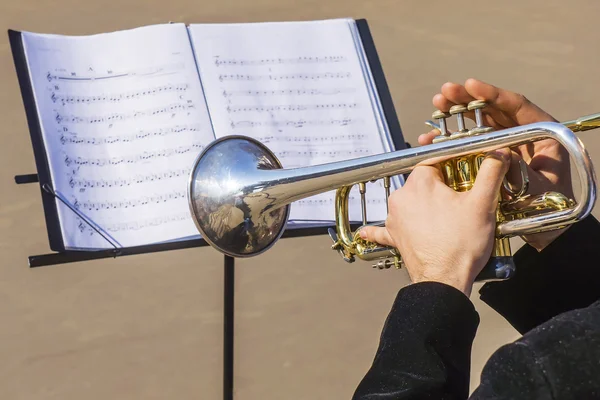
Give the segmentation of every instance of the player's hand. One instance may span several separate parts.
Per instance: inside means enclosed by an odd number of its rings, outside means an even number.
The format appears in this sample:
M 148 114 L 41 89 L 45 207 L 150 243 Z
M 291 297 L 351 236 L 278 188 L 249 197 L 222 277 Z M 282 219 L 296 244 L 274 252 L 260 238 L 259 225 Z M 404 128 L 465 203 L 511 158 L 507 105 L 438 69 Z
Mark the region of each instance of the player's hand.
M 385 227 L 365 226 L 360 231 L 363 239 L 394 247 L 399 250 L 412 282 L 416 283 L 428 281 L 440 282 L 454 287 L 469 296 L 475 279 L 489 260 L 494 245 L 498 194 L 504 177 L 509 167 L 510 152 L 506 150 L 495 152 L 486 158 L 481 166 L 472 190 L 458 193 L 445 184 L 440 170 L 436 167 L 424 166 L 416 167 L 411 173 L 404 186 L 392 193 L 388 200 L 389 211 Z
M 433 104 L 437 109 L 447 112 L 454 104 L 466 104 L 474 100 L 484 100 L 489 104 L 482 110 L 485 124 L 492 127 L 496 130 L 538 122 L 547 121 L 558 122 L 552 116 L 530 101 L 523 95 L 491 85 L 475 79 L 468 79 L 464 85 L 449 83 L 443 85 L 440 92 L 433 97 Z M 511 166 L 507 178 L 513 187 L 520 187 L 521 183 L 520 171 L 518 163 L 520 157 L 527 163 L 530 183 L 528 193 L 534 195 L 540 194 L 547 191 L 557 191 L 573 199 L 573 192 L 569 159 L 569 155 L 562 145 L 551 139 L 513 148 Z M 524 236 L 523 239 L 539 251 L 544 248 L 564 232 L 565 229 Z M 428 133 L 421 135 L 418 140 L 420 145 L 430 144 L 435 136 L 439 135 L 439 131 L 434 129 Z M 467 118 L 474 119 L 473 111 L 465 114 Z

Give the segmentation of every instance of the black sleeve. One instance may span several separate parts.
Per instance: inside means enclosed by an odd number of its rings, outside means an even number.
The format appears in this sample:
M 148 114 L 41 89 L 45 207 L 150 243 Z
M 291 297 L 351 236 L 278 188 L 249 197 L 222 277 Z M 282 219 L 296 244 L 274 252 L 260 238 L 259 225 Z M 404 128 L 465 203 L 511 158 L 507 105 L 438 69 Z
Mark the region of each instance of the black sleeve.
M 528 347 L 521 343 L 511 343 L 500 348 L 492 355 L 483 368 L 479 387 L 475 389 L 469 400 L 486 400 L 490 399 L 499 400 L 528 399 L 553 399 L 546 377 L 536 363 L 538 360 Z
M 515 255 L 516 275 L 508 281 L 486 283 L 480 290 L 481 299 L 505 318 L 516 329 L 522 334 L 547 321 L 558 314 L 575 309 L 587 307 L 600 298 L 600 224 L 592 215 L 573 225 L 540 253 L 526 243 Z
M 517 341 L 503 346 L 494 353 L 483 368 L 480 385 L 473 393 L 470 400 L 554 399 L 598 399 L 600 394 L 600 362 L 600 301 L 589 307 L 566 312 L 530 331 Z
M 399 291 L 383 328 L 378 349 L 372 365 L 356 390 L 352 400 L 451 399 L 467 399 L 469 391 L 470 363 L 472 345 L 479 322 L 479 317 L 471 301 L 460 291 L 450 286 L 433 282 L 425 282 L 407 286 Z

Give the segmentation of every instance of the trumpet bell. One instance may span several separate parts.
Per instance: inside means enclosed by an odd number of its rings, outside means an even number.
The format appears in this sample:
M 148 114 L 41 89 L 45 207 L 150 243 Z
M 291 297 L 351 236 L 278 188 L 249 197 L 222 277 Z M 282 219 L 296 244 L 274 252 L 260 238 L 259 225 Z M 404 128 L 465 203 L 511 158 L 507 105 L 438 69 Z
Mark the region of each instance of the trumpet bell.
M 188 184 L 188 197 L 189 205 L 195 224 L 201 235 L 210 245 L 227 255 L 240 258 L 254 256 L 267 251 L 282 235 L 289 216 L 290 205 L 276 206 L 269 195 L 262 191 L 264 187 L 261 172 L 270 170 L 281 169 L 282 165 L 275 155 L 266 147 L 252 138 L 240 136 L 227 136 L 212 142 L 203 150 L 194 163 Z

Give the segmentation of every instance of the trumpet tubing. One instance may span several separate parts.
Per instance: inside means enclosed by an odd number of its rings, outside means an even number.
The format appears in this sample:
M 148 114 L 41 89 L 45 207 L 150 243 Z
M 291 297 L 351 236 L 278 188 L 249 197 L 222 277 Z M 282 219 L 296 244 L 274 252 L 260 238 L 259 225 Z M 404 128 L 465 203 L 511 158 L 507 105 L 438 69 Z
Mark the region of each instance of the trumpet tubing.
M 193 219 L 201 235 L 214 248 L 232 257 L 250 257 L 268 251 L 281 236 L 288 220 L 291 202 L 336 189 L 335 209 L 336 229 L 329 229 L 334 249 L 346 262 L 354 262 L 356 258 L 374 263 L 373 268 L 385 269 L 402 266 L 402 257 L 397 249 L 366 241 L 360 237 L 360 229 L 367 224 L 366 183 L 382 179 L 386 195 L 390 195 L 391 177 L 408 173 L 420 165 L 439 166 L 448 187 L 460 192 L 470 190 L 473 186 L 480 166 L 487 152 L 553 138 L 567 149 L 579 175 L 581 187 L 581 195 L 578 203 L 560 193 L 551 192 L 535 195 L 527 194 L 529 183 L 526 166 L 521 164 L 521 186 L 515 190 L 506 181 L 498 194 L 497 225 L 494 249 L 489 261 L 477 280 L 482 281 L 509 279 L 515 271 L 509 237 L 559 229 L 585 218 L 592 210 L 596 197 L 596 177 L 592 163 L 584 146 L 574 133 L 600 127 L 600 113 L 563 123 L 543 122 L 496 131 L 484 125 L 482 110 L 486 105 L 484 101 L 474 101 L 466 105 L 456 105 L 447 113 L 437 111 L 431 116 L 439 122 L 425 122 L 441 132 L 430 145 L 339 162 L 285 170 L 275 155 L 258 141 L 245 136 L 228 136 L 214 141 L 197 157 L 189 177 L 188 200 Z M 349 217 L 349 193 L 358 184 L 362 208 L 362 226 L 352 232 Z M 465 128 L 464 113 L 474 111 L 476 126 L 470 129 Z M 458 128 L 454 133 L 448 130 L 446 119 L 452 116 L 456 117 Z

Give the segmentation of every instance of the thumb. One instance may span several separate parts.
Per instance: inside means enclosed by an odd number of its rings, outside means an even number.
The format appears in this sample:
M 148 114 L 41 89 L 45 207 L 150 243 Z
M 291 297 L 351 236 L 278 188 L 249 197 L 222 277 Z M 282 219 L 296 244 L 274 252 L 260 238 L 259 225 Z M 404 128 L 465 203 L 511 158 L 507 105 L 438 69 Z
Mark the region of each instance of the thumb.
M 418 141 L 419 145 L 423 146 L 424 145 L 428 145 L 433 143 L 433 139 L 440 134 L 440 130 L 434 129 L 429 132 L 424 134 L 422 134 L 418 137 Z
M 359 229 L 359 233 L 362 239 L 372 242 L 387 246 L 395 246 L 395 245 L 388 231 L 385 227 L 368 226 L 364 226 Z
M 496 207 L 496 201 L 504 178 L 510 165 L 511 154 L 509 149 L 500 149 L 487 154 L 477 173 L 476 180 L 471 192 L 477 197 L 477 199 L 486 203 L 493 204 L 494 210 Z

